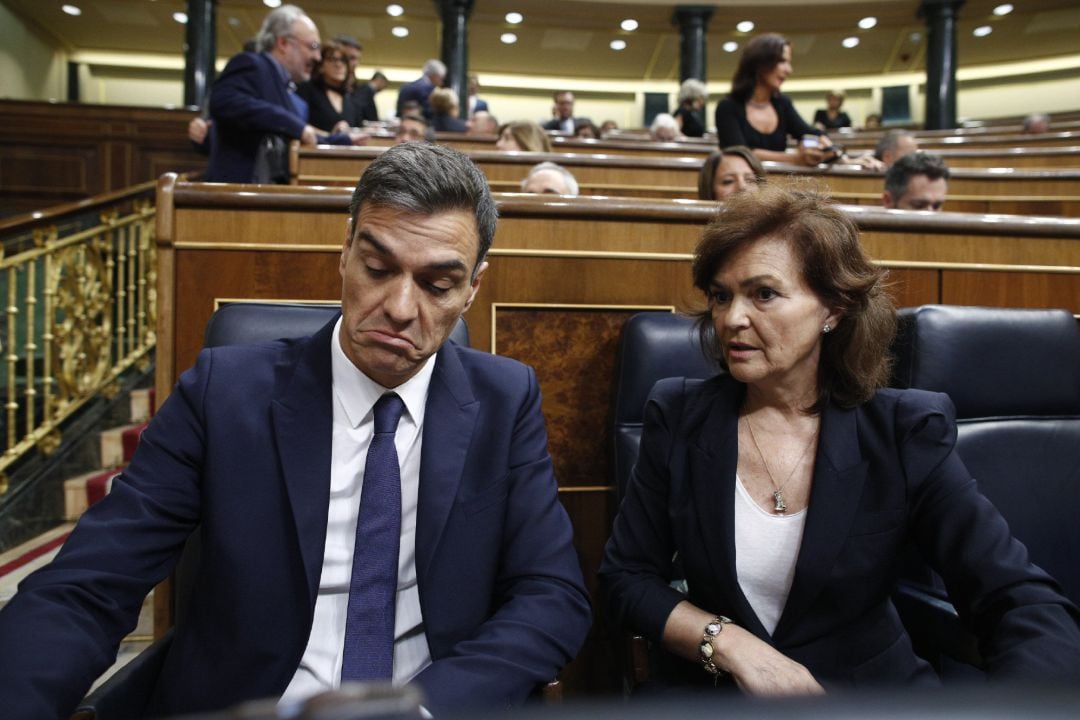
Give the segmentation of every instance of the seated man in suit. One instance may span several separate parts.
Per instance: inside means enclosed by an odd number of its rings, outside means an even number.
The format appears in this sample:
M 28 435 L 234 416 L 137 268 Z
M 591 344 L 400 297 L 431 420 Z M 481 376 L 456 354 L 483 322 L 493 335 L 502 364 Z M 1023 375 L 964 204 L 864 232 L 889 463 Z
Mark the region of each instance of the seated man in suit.
M 484 258 L 495 234 L 496 209 L 484 176 L 465 155 L 441 145 L 408 143 L 390 148 L 366 169 L 354 194 L 338 267 L 342 284 L 342 315 L 307 339 L 203 350 L 145 432 L 129 468 L 114 481 L 111 493 L 86 513 L 53 563 L 30 576 L 0 615 L 0 693 L 8 720 L 68 716 L 91 682 L 112 663 L 120 640 L 134 627 L 144 595 L 169 574 L 191 531 L 202 532 L 198 576 L 143 716 L 205 712 L 254 698 L 275 697 L 290 706 L 346 680 L 382 680 L 419 685 L 433 714 L 518 704 L 574 657 L 588 632 L 590 611 L 568 518 L 557 496 L 535 374 L 527 365 L 446 342 L 457 320 L 473 302 L 488 265 Z
M 573 135 L 578 125 L 591 122 L 588 118 L 582 117 L 578 118 L 573 116 L 575 99 L 573 93 L 569 91 L 559 91 L 554 93 L 553 98 L 554 103 L 552 119 L 542 124 L 542 129 L 560 131 Z
M 942 210 L 946 198 L 950 173 L 949 168 L 941 157 L 923 152 L 917 152 L 900 157 L 886 172 L 882 201 L 885 208 L 928 211 L 937 212 Z
M 405 105 L 410 102 L 418 102 L 421 107 L 423 116 L 430 121 L 433 116 L 433 112 L 429 101 L 429 97 L 434 89 L 441 86 L 447 72 L 445 64 L 436 59 L 430 59 L 423 65 L 421 77 L 414 81 L 402 85 L 399 91 L 397 103 L 397 116 L 402 118 L 407 111 Z

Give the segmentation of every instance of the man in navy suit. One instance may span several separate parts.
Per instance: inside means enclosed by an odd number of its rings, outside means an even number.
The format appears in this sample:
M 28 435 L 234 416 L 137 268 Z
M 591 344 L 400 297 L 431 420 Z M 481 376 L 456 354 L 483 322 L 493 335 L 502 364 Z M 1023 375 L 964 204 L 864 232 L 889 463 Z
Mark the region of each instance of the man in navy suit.
M 473 301 L 488 265 L 484 258 L 495 234 L 496 210 L 484 177 L 465 156 L 444 146 L 411 142 L 389 149 L 366 170 L 354 194 L 339 263 L 343 313 L 309 339 L 203 350 L 148 428 L 128 469 L 114 481 L 111 494 L 87 512 L 54 562 L 28 578 L 0 616 L 0 690 L 6 719 L 66 717 L 94 679 L 112 663 L 120 640 L 134 627 L 143 596 L 170 572 L 187 537 L 198 527 L 201 535 L 198 578 L 141 716 L 204 712 L 258 697 L 277 697 L 290 707 L 339 684 L 350 653 L 375 647 L 373 636 L 345 634 L 355 565 L 380 561 L 359 517 L 368 501 L 366 467 L 379 405 L 392 393 L 403 408 L 393 436 L 400 478 L 400 540 L 390 616 L 382 629 L 392 646 L 392 681 L 420 686 L 433 713 L 516 705 L 575 656 L 586 634 L 591 615 L 567 516 L 557 497 L 535 373 L 526 365 L 446 342 L 454 324 Z
M 400 118 L 405 114 L 404 109 L 405 104 L 409 102 L 418 102 L 421 106 L 424 117 L 429 120 L 434 116 L 428 99 L 434 89 L 441 86 L 446 74 L 446 65 L 436 59 L 430 59 L 423 65 L 422 76 L 416 80 L 401 86 L 398 97 L 396 114 Z

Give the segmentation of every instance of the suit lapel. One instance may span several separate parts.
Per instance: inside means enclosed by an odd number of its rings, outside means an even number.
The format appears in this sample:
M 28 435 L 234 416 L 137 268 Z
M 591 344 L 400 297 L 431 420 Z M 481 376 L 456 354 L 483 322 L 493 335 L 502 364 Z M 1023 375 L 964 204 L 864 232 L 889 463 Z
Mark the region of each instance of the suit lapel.
M 844 410 L 830 406 L 823 413 L 807 518 L 791 591 L 773 637 L 780 637 L 798 622 L 828 581 L 839 553 L 848 538 L 866 477 L 868 465 L 861 456 L 858 439 L 857 414 L 855 410 Z
M 462 366 L 455 347 L 447 344 L 438 352 L 429 390 L 425 414 L 421 457 L 416 539 L 416 558 L 418 579 L 426 576 L 461 483 L 468 451 L 479 411 L 479 402 L 474 398 L 470 384 Z
M 336 319 L 325 326 L 304 345 L 292 371 L 279 395 L 271 402 L 271 415 L 276 448 L 303 560 L 310 598 L 313 605 L 322 569 L 328 514 L 333 429 L 332 424 L 332 381 L 329 342 Z M 284 368 L 278 372 L 289 372 Z

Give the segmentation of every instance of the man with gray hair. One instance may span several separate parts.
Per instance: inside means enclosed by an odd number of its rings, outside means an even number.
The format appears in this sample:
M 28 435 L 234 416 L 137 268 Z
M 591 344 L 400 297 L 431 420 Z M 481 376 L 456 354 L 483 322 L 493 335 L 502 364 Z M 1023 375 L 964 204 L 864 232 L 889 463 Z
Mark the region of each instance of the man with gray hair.
M 874 157 L 882 162 L 886 170 L 901 157 L 918 151 L 918 143 L 913 133 L 905 130 L 889 130 L 879 141 L 875 149 Z
M 579 187 L 576 179 L 571 172 L 564 167 L 548 160 L 532 167 L 521 185 L 522 192 L 540 194 L 544 193 L 571 196 L 577 196 L 579 192 Z
M 397 104 L 397 116 L 401 117 L 404 113 L 404 105 L 411 101 L 420 103 L 424 117 L 430 121 L 434 117 L 429 101 L 429 97 L 434 89 L 441 86 L 447 72 L 446 67 L 442 62 L 436 59 L 430 59 L 423 65 L 421 77 L 414 81 L 400 86 Z
M 946 199 L 950 171 L 944 160 L 938 156 L 922 152 L 915 152 L 899 159 L 886 171 L 885 184 L 882 201 L 885 208 L 929 211 L 936 212 L 941 210 Z
M 178 617 L 166 654 L 143 707 L 126 707 L 133 718 L 205 713 L 257 698 L 279 698 L 283 716 L 300 717 L 307 698 L 352 680 L 417 685 L 434 716 L 516 706 L 576 655 L 589 629 L 590 609 L 568 517 L 558 498 L 534 370 L 511 359 L 469 349 L 448 339 L 478 294 L 498 215 L 486 178 L 465 155 L 444 146 L 410 142 L 389 148 L 368 166 L 354 191 L 337 266 L 341 284 L 341 313 L 309 338 L 204 349 L 149 425 L 129 466 L 113 482 L 111 493 L 85 513 L 55 561 L 27 578 L 0 615 L 0 695 L 7 720 L 68 717 L 92 681 L 111 665 L 121 639 L 134 627 L 144 595 L 171 571 L 188 536 L 199 529 L 202 550 L 189 610 Z

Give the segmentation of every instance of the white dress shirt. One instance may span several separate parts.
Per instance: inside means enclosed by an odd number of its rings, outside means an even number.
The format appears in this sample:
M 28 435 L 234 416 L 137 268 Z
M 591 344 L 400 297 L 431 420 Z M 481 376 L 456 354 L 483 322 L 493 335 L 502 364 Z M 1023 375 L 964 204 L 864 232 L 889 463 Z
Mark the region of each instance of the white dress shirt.
M 373 407 L 380 396 L 389 391 L 368 378 L 347 358 L 340 345 L 341 319 L 332 333 L 331 346 L 333 397 L 333 429 L 328 522 L 322 570 L 309 640 L 297 670 L 281 699 L 281 705 L 297 703 L 316 693 L 339 687 L 356 528 L 367 452 L 374 432 Z M 401 477 L 401 529 L 395 614 L 393 684 L 405 684 L 431 662 L 420 606 L 415 565 L 415 538 L 423 425 L 428 389 L 436 361 L 432 356 L 415 376 L 393 390 L 402 398 L 405 406 L 395 437 Z

